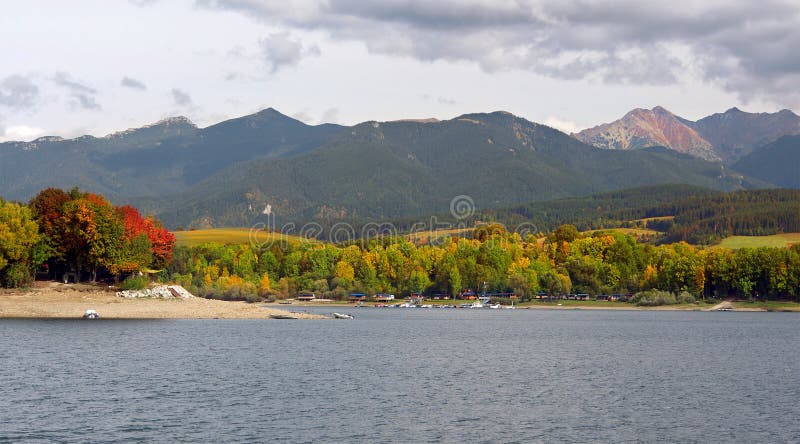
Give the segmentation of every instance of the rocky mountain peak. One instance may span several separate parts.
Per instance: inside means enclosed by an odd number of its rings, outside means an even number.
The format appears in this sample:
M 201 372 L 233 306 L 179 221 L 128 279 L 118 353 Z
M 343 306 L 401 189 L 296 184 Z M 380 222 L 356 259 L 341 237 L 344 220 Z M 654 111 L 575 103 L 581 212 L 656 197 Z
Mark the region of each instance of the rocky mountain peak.
M 575 135 L 581 141 L 600 148 L 629 150 L 657 146 L 661 146 L 708 160 L 719 160 L 719 156 L 714 152 L 711 144 L 700 136 L 695 130 L 688 126 L 680 119 L 662 106 L 656 106 L 650 110 L 638 108 L 627 113 L 622 119 L 581 131 Z

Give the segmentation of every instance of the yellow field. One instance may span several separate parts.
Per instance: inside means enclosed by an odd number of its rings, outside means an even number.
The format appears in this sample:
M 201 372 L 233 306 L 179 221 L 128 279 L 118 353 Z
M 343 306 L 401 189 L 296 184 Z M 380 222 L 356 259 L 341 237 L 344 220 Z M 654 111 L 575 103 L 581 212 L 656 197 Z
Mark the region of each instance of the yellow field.
M 590 230 L 583 233 L 591 233 L 604 231 L 608 231 L 619 232 L 633 236 L 638 238 L 648 236 L 657 236 L 663 233 L 650 229 L 636 228 L 609 228 L 607 229 Z
M 461 228 L 451 229 L 433 230 L 421 231 L 408 234 L 406 237 L 409 241 L 420 243 L 425 243 L 429 240 L 439 240 L 443 238 L 461 235 L 465 233 L 472 233 L 475 228 L 471 227 L 469 228 Z
M 282 240 L 290 243 L 307 242 L 307 240 L 298 236 L 284 235 L 257 229 L 245 228 L 216 228 L 214 229 L 207 229 L 187 231 L 179 231 L 173 232 L 176 238 L 177 245 L 186 246 L 194 246 L 209 242 L 213 242 L 223 244 L 246 244 L 263 245 L 268 243 Z
M 784 233 L 767 236 L 732 236 L 724 239 L 718 246 L 723 248 L 736 249 L 750 247 L 750 248 L 761 247 L 788 247 L 794 244 L 800 244 L 800 233 Z
M 637 222 L 639 221 L 643 222 L 656 221 L 671 220 L 675 218 L 675 216 L 659 216 L 661 217 L 656 217 L 644 218 L 633 220 L 633 222 Z

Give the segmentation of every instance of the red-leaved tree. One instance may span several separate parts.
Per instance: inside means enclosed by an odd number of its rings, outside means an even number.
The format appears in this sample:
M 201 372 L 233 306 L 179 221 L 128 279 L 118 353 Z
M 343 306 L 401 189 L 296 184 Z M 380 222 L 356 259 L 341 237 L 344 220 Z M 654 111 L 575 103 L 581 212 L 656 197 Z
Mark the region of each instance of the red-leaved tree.
M 171 261 L 175 240 L 174 235 L 161 225 L 160 221 L 156 221 L 152 216 L 143 217 L 137 209 L 126 204 L 125 206 L 117 207 L 117 211 L 123 221 L 124 231 L 124 236 L 127 241 L 131 241 L 144 234 L 150 242 L 150 246 L 153 257 L 153 267 L 157 268 L 161 268 Z

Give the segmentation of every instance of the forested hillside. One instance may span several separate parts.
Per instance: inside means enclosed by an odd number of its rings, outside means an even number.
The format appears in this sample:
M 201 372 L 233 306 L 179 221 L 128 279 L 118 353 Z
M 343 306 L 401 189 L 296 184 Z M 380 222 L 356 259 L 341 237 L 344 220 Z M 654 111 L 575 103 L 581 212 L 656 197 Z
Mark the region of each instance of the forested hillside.
M 640 227 L 665 232 L 664 236 L 653 239 L 662 242 L 686 241 L 695 244 L 711 244 L 731 235 L 762 235 L 800 231 L 800 190 L 776 189 L 723 192 L 688 186 L 677 185 L 639 188 L 575 198 L 529 204 L 505 209 L 480 212 L 475 217 L 479 219 L 497 221 L 511 227 L 527 222 L 535 225 L 540 231 L 547 232 L 564 223 L 572 223 L 582 230 L 622 227 Z M 657 218 L 652 220 L 638 221 L 638 219 Z
M 682 183 L 723 190 L 758 187 L 766 184 L 723 169 L 719 165 L 661 148 L 631 151 L 616 151 L 593 148 L 547 126 L 539 125 L 503 112 L 487 114 L 472 114 L 441 122 L 370 122 L 356 126 L 317 149 L 299 156 L 283 159 L 257 160 L 232 166 L 177 196 L 138 204 L 154 210 L 169 226 L 247 226 L 253 224 L 267 204 L 276 215 L 297 223 L 327 219 L 352 220 L 387 220 L 446 212 L 453 197 L 467 194 L 479 208 L 496 208 L 524 202 L 547 200 L 639 186 L 672 183 Z

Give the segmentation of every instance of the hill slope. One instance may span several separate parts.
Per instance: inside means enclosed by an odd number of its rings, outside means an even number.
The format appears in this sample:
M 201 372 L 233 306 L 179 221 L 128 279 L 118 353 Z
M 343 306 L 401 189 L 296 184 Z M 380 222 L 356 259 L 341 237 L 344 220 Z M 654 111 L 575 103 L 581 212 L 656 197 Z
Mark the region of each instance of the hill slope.
M 738 170 L 757 178 L 774 183 L 780 186 L 790 188 L 800 188 L 800 136 L 784 136 L 776 141 L 752 152 L 738 161 L 733 167 Z
M 734 107 L 725 112 L 711 115 L 694 122 L 685 122 L 691 127 L 697 131 L 702 137 L 713 145 L 716 153 L 726 162 L 734 161 L 765 145 L 774 141 L 785 135 L 793 135 L 800 134 L 800 117 L 789 110 L 785 109 L 775 113 L 746 113 Z
M 100 138 L 85 136 L 68 140 L 49 137 L 30 142 L 10 142 L 0 144 L 0 189 L 6 199 L 28 199 L 40 190 L 49 186 L 68 188 L 76 186 L 104 194 L 116 199 L 137 196 L 162 196 L 180 191 L 234 163 L 253 159 L 292 156 L 315 148 L 344 128 L 336 125 L 310 126 L 282 114 L 270 108 L 252 115 L 229 120 L 203 129 L 198 128 L 184 117 L 165 119 L 155 124 L 116 133 Z
M 316 150 L 291 158 L 258 160 L 234 165 L 173 198 L 140 203 L 157 210 L 161 218 L 172 225 L 251 225 L 268 204 L 277 216 L 298 222 L 313 219 L 340 220 L 398 218 L 446 212 L 453 197 L 468 195 L 481 209 L 638 186 L 671 183 L 684 183 L 719 189 L 735 189 L 764 185 L 735 174 L 727 174 L 719 165 L 661 148 L 630 151 L 601 150 L 588 146 L 561 132 L 503 112 L 487 114 L 470 114 L 439 122 L 369 122 L 355 126 Z

